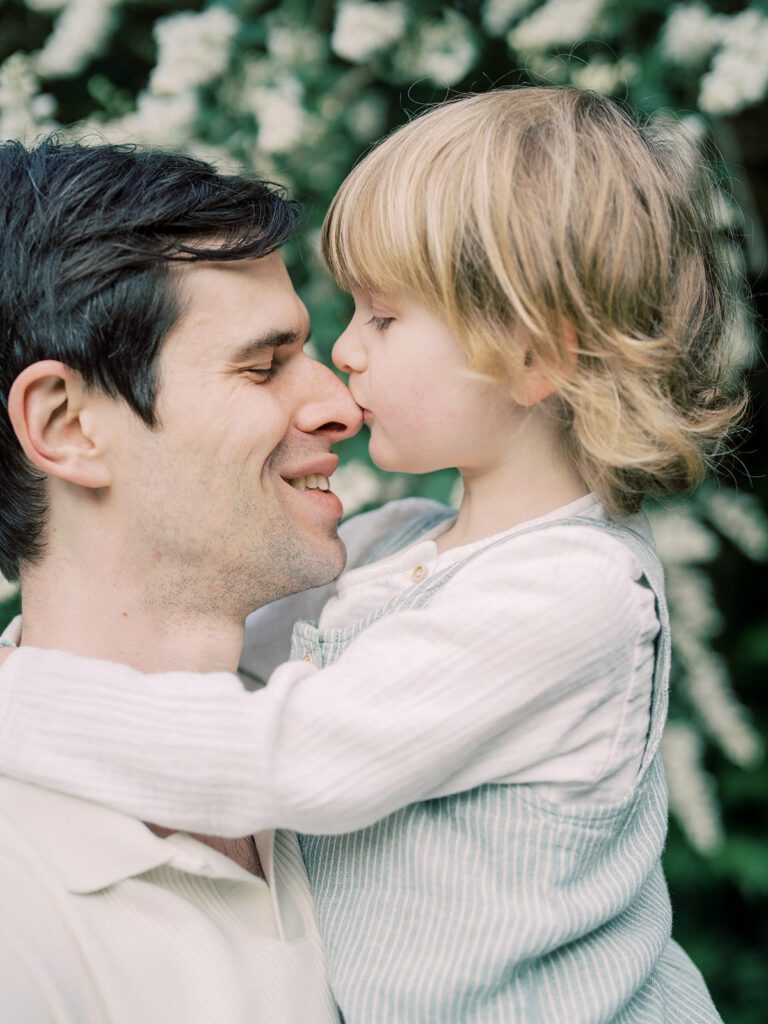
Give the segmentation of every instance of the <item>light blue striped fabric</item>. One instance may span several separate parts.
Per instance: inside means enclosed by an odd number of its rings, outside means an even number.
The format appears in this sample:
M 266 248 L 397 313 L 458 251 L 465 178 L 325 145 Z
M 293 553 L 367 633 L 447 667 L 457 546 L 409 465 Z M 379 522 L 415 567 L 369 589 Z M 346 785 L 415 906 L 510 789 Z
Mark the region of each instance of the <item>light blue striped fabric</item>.
M 534 786 L 488 784 L 468 792 L 412 805 L 365 830 L 342 836 L 300 836 L 300 842 L 314 894 L 318 924 L 325 946 L 331 986 L 347 1024 L 596 1024 L 603 1021 L 625 1024 L 712 1024 L 720 1020 L 697 968 L 671 939 L 671 908 L 660 862 L 667 826 L 667 793 L 658 747 L 666 714 L 670 638 L 661 565 L 646 541 L 628 528 L 586 517 L 540 523 L 531 530 L 568 526 L 606 530 L 632 548 L 656 597 L 661 628 L 657 645 L 650 732 L 635 789 L 619 804 L 568 807 L 543 800 Z M 292 657 L 311 654 L 316 664 L 328 665 L 373 621 L 398 609 L 422 607 L 471 560 L 529 531 L 525 529 L 488 544 L 398 596 L 373 615 L 345 629 L 321 631 L 306 621 L 295 626 Z M 385 538 L 368 557 L 372 560 L 402 548 L 451 513 L 433 513 Z

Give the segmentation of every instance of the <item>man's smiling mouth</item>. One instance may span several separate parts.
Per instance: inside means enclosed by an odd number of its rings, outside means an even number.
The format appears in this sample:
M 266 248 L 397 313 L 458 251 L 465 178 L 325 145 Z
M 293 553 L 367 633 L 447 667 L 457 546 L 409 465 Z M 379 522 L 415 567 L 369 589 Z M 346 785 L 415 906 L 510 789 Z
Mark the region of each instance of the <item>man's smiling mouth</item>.
M 310 474 L 285 481 L 296 490 L 302 491 L 310 489 L 318 489 L 324 491 L 330 491 L 330 485 L 328 477 L 317 474 Z

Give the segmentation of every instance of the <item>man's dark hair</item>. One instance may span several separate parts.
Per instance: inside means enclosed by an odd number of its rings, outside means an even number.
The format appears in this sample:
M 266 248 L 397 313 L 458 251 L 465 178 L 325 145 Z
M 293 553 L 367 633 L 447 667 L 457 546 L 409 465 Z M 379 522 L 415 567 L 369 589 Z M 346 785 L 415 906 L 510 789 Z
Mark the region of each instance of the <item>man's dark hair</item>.
M 86 384 L 123 399 L 150 428 L 156 426 L 157 358 L 163 340 L 182 312 L 170 267 L 178 261 L 233 260 L 264 257 L 282 246 L 296 231 L 299 219 L 298 206 L 270 183 L 217 174 L 211 166 L 189 157 L 130 146 L 65 144 L 53 137 L 28 150 L 17 141 L 0 144 L 0 542 L 0 571 L 10 580 L 18 579 L 20 561 L 33 561 L 41 555 L 46 513 L 44 478 L 26 459 L 8 418 L 8 395 L 14 379 L 29 365 L 43 359 L 58 359 L 80 374 Z

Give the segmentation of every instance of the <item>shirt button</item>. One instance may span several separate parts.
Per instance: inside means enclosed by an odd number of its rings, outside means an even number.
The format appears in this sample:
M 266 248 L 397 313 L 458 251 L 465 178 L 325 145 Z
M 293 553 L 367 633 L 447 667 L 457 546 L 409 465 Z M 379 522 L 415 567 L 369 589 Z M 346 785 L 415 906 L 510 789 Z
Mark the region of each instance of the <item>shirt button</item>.
M 307 653 L 303 657 L 304 662 L 313 663 L 313 659 L 311 655 Z
M 418 583 L 424 580 L 428 574 L 428 570 L 423 564 L 419 564 L 411 571 L 411 577 L 414 583 Z

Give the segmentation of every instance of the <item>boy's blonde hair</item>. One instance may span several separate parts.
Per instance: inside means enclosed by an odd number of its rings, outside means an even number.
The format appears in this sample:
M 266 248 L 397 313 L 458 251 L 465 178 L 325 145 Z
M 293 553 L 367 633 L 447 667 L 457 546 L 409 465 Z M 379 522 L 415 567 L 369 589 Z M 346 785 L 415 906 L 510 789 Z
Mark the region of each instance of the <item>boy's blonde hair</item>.
M 712 188 L 703 159 L 675 144 L 661 128 L 636 123 L 619 105 L 595 93 L 565 87 L 525 87 L 487 92 L 441 104 L 390 135 L 351 172 L 334 198 L 323 229 L 323 251 L 331 271 L 343 289 L 414 294 L 453 329 L 475 370 L 506 382 L 515 394 L 515 369 L 533 358 L 556 386 L 570 454 L 583 478 L 613 513 L 636 512 L 646 494 L 680 490 L 698 483 L 744 405 L 743 395 L 728 394 L 725 323 L 733 313 L 728 275 L 715 225 Z M 579 354 L 568 352 L 566 322 L 574 326 Z

